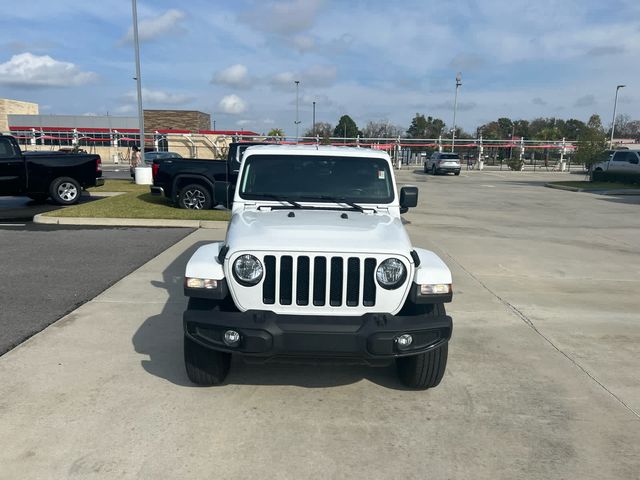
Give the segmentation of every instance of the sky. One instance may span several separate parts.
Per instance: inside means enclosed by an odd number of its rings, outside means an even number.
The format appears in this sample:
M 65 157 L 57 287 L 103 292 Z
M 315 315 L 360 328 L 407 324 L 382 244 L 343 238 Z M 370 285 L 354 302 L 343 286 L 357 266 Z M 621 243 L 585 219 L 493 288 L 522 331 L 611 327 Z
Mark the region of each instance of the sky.
M 416 113 L 439 117 L 452 126 L 456 72 L 461 72 L 456 124 L 471 132 L 479 125 L 503 116 L 519 119 L 548 117 L 588 119 L 593 112 L 601 115 L 605 125 L 611 122 L 616 85 L 625 84 L 618 101 L 618 112 L 640 119 L 640 0 L 548 0 L 370 1 L 296 0 L 256 1 L 155 0 L 138 2 L 144 108 L 197 109 L 211 114 L 217 129 L 245 129 L 262 132 L 281 127 L 289 136 L 295 132 L 297 79 L 299 83 L 299 116 L 301 133 L 312 126 L 312 102 L 316 101 L 316 120 L 336 124 L 340 116 L 348 113 L 361 128 L 369 121 L 386 121 L 406 129 Z M 0 97 L 38 102 L 41 114 L 85 114 L 136 115 L 131 3 L 127 0 L 75 1 L 30 0 L 3 10 L 0 20 Z

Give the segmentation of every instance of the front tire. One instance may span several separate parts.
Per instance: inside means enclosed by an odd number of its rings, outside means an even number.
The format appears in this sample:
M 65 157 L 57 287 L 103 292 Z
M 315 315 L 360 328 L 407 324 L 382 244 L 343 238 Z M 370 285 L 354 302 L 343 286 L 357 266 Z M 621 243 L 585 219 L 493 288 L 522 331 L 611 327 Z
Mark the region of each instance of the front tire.
M 207 188 L 199 184 L 189 184 L 180 190 L 178 197 L 178 207 L 185 209 L 206 210 L 212 208 L 212 199 L 211 194 Z
M 435 164 L 433 164 L 431 169 L 431 173 L 433 176 L 437 175 L 437 170 Z
M 436 387 L 442 379 L 446 368 L 448 353 L 448 342 L 428 352 L 414 356 L 397 358 L 396 363 L 398 375 L 403 384 L 412 389 L 426 389 Z
M 197 343 L 185 335 L 184 338 L 184 361 L 188 379 L 195 384 L 205 386 L 215 386 L 223 383 L 230 369 L 231 354 L 208 349 Z
M 50 186 L 50 195 L 54 202 L 60 205 L 71 205 L 76 203 L 79 201 L 82 189 L 79 183 L 75 179 L 68 177 L 59 177 L 52 182 Z

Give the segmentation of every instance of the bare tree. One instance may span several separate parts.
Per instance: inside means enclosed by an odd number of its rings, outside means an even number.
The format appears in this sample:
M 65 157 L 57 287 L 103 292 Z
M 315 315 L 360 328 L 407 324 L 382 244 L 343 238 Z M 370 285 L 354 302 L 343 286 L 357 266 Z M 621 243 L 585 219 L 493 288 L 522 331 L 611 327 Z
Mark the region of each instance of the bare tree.
M 402 135 L 405 129 L 392 124 L 388 121 L 369 121 L 363 129 L 362 134 L 364 138 L 395 138 Z

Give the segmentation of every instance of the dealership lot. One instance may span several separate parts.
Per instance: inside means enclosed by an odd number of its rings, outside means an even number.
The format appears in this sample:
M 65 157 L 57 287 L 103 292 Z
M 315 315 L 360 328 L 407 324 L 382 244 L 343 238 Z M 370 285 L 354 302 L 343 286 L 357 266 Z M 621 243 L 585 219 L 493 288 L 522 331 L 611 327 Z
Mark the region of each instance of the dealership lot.
M 224 238 L 221 230 L 197 230 L 67 316 L 0 358 L 0 478 L 410 478 L 532 478 L 635 479 L 640 471 L 640 307 L 640 220 L 637 197 L 610 197 L 545 189 L 543 181 L 569 179 L 567 173 L 463 172 L 459 177 L 426 175 L 408 168 L 399 173 L 399 181 L 420 186 L 420 205 L 404 217 L 415 245 L 435 250 L 453 270 L 456 294 L 448 310 L 455 320 L 447 374 L 439 388 L 423 392 L 403 390 L 390 368 L 374 369 L 359 366 L 245 365 L 235 361 L 226 385 L 220 388 L 195 388 L 187 382 L 182 363 L 181 314 L 186 302 L 182 294 L 182 270 L 192 251 L 203 242 Z

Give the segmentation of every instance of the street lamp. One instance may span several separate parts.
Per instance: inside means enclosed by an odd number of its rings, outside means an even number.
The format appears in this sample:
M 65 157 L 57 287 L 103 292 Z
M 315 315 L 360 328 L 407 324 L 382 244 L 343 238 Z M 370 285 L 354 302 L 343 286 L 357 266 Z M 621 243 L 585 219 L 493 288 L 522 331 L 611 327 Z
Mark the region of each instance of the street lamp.
M 458 89 L 462 85 L 461 78 L 461 72 L 458 72 L 456 76 L 456 85 L 454 103 L 453 127 L 452 141 L 451 152 L 455 151 L 454 150 L 455 144 L 456 122 L 457 103 Z
M 296 118 L 295 122 L 296 128 L 296 143 L 298 143 L 299 139 L 299 124 L 301 123 L 299 120 L 299 85 L 300 81 L 296 80 L 294 82 L 296 86 Z
M 136 70 L 137 94 L 140 142 L 140 165 L 144 166 L 144 120 L 142 101 L 141 76 L 138 31 L 137 6 L 137 0 L 132 0 L 132 10 L 133 34 L 135 57 Z
M 316 132 L 315 130 L 316 120 L 316 103 L 317 102 L 313 101 L 313 105 L 312 124 L 312 130 L 315 136 Z
M 625 87 L 627 85 L 619 85 L 616 87 L 616 91 L 614 103 L 613 117 L 612 124 L 610 142 L 610 149 L 614 147 L 612 147 L 614 136 L 615 126 L 616 114 L 618 97 L 618 93 L 620 89 Z

